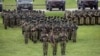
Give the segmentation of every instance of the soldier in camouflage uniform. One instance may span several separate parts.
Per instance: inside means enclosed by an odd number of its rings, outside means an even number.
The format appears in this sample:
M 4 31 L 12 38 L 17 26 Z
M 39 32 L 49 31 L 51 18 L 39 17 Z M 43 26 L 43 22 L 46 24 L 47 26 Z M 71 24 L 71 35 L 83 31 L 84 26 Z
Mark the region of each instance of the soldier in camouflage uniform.
M 33 24 L 32 29 L 32 40 L 35 44 L 37 41 L 37 35 L 38 33 L 37 32 L 38 26 L 36 22 L 37 21 L 33 21 L 32 26 Z
M 7 29 L 8 23 L 8 17 L 10 17 L 6 14 L 3 15 L 5 15 L 4 18 L 4 28 Z
M 51 31 L 50 34 L 50 40 L 53 50 L 53 56 L 56 56 L 57 50 L 57 43 L 55 37 L 53 33 L 53 31 Z
M 60 29 L 58 24 L 54 26 L 53 27 L 53 37 L 54 41 L 53 45 L 54 43 L 53 48 L 53 56 L 56 56 L 57 52 L 57 48 L 58 42 L 59 38 L 58 40 L 59 36 L 59 33 Z M 54 24 L 55 24 L 55 23 L 54 22 Z
M 59 36 L 60 40 L 61 50 L 61 55 L 64 56 L 65 56 L 66 46 L 66 40 L 68 43 L 68 35 L 67 37 L 68 28 L 66 28 L 66 25 L 63 25 L 61 29 L 61 31 L 59 35 L 61 36 Z
M 25 44 L 28 44 L 28 39 L 30 36 L 29 37 L 30 31 L 29 27 L 30 27 L 28 23 L 25 24 L 26 28 L 25 26 L 24 36 L 25 40 Z
M 98 13 L 98 23 L 100 26 L 100 10 Z
M 71 25 L 72 29 L 72 38 L 73 42 L 76 42 L 76 39 L 78 26 L 76 23 L 76 21 L 73 21 L 73 24 Z
M 41 27 L 41 38 L 43 42 L 43 56 L 47 56 L 48 48 L 48 37 L 47 28 L 46 30 L 45 25 L 42 29 Z
M 93 24 L 94 26 L 95 22 L 96 17 L 95 19 L 96 13 L 97 12 L 93 11 L 92 10 L 90 20 L 92 26 Z
M 68 31 L 68 39 L 71 40 L 72 36 L 72 29 L 71 24 L 72 26 L 72 20 L 69 20 L 68 23 L 69 26 Z

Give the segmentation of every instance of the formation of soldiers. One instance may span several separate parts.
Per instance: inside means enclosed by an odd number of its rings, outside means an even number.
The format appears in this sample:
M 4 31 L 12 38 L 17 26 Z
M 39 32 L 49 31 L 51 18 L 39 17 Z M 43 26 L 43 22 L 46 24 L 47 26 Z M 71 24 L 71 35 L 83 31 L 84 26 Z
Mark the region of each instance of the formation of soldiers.
M 12 11 L 8 10 L 3 10 L 3 12 L 1 14 L 3 20 L 4 28 L 7 29 L 8 27 L 12 27 L 11 28 L 15 26 L 15 25 L 19 25 L 20 20 L 21 19 L 16 17 L 18 16 L 15 10 Z
M 80 10 L 77 10 L 73 11 L 66 11 L 65 13 L 65 17 L 69 19 L 74 20 L 78 23 L 76 24 L 83 25 L 100 25 L 100 10 L 82 10 L 78 11 Z
M 59 42 L 61 46 L 61 55 L 64 56 L 65 56 L 66 50 L 66 45 L 68 41 L 69 40 L 73 40 L 71 41 L 76 42 L 77 32 L 78 26 L 75 20 L 67 19 L 63 17 L 51 16 L 47 17 L 45 16 L 45 12 L 43 11 L 33 11 L 35 10 L 31 11 L 15 11 L 17 10 L 12 11 L 8 10 L 9 11 L 3 11 L 2 15 L 1 13 L 2 16 L 5 29 L 7 29 L 7 27 L 21 26 L 22 28 L 22 33 L 24 37 L 25 41 L 25 44 L 29 44 L 28 43 L 29 38 L 32 42 L 37 43 L 37 41 L 41 41 L 43 44 L 43 56 L 47 56 L 48 47 L 48 43 L 51 43 L 53 51 L 53 53 L 52 51 L 53 56 L 56 56 L 57 52 L 57 46 Z
M 77 25 L 75 21 L 67 20 L 63 19 L 65 18 L 59 17 L 45 17 L 41 18 L 42 17 L 38 18 L 36 19 L 38 20 L 33 20 L 30 22 L 31 21 L 27 22 L 25 20 L 25 23 L 23 23 L 23 28 L 22 29 L 25 35 L 24 34 L 25 38 L 25 43 L 27 44 L 28 43 L 28 39 L 32 40 L 35 44 L 37 41 L 42 41 L 43 43 L 43 48 L 44 56 L 47 56 L 48 46 L 49 41 L 53 47 L 53 56 L 56 56 L 57 50 L 57 44 L 60 43 L 61 43 L 61 54 L 64 55 L 65 55 L 66 41 L 67 43 L 67 41 L 72 39 L 74 43 L 75 41 L 76 43 L 76 35 L 78 26 Z

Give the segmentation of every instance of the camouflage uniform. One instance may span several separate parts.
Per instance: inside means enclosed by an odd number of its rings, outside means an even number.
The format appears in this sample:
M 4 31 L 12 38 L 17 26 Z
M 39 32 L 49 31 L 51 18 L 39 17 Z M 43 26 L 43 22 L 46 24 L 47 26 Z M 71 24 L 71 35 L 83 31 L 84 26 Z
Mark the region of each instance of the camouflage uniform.
M 68 23 L 69 26 L 68 31 L 68 39 L 71 40 L 72 36 L 72 29 L 71 24 L 72 26 L 72 22 L 71 19 Z
M 6 14 L 5 13 L 4 20 L 4 28 L 7 29 L 8 23 L 8 17 L 10 17 Z
M 25 29 L 24 35 L 25 39 L 25 44 L 28 44 L 28 38 L 30 37 L 29 34 L 30 36 L 30 31 L 28 23 L 24 26 L 26 26 Z
M 53 48 L 53 56 L 56 56 L 57 52 L 57 48 L 59 35 L 59 28 L 58 27 L 54 27 L 53 30 L 53 34 L 55 42 Z
M 73 42 L 76 42 L 76 38 L 77 32 L 78 27 L 75 21 L 74 21 L 72 25 L 71 24 L 72 28 L 72 38 Z
M 66 33 L 65 28 L 62 28 L 60 35 L 59 33 L 60 37 L 59 36 L 60 40 L 61 50 L 61 55 L 64 56 L 65 56 L 66 46 L 66 39 L 68 41 L 67 37 L 68 37 Z
M 32 32 L 32 40 L 35 44 L 37 41 L 37 33 L 38 35 L 37 29 L 38 29 L 36 25 L 35 24 L 34 22 L 32 28 L 33 29 Z
M 43 29 L 42 27 L 41 38 L 43 42 L 43 52 L 44 56 L 47 56 L 48 48 L 48 36 L 47 31 L 44 27 Z
M 88 25 L 90 24 L 91 13 L 89 13 L 86 18 L 85 20 L 85 24 Z

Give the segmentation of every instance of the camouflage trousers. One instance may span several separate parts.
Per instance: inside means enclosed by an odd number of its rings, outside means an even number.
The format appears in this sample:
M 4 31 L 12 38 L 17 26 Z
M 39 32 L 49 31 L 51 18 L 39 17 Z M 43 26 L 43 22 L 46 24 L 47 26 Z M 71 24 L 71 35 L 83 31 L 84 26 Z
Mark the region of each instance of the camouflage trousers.
M 65 55 L 66 47 L 66 41 L 63 41 L 60 43 L 61 47 L 61 55 Z
M 10 21 L 10 26 L 13 27 L 15 26 L 15 21 L 13 20 Z
M 7 29 L 8 23 L 8 21 L 4 20 L 4 28 Z
M 20 19 L 17 19 L 16 21 L 16 25 L 20 26 Z
M 94 20 L 95 24 L 98 24 L 98 18 L 100 17 L 96 16 L 94 17 L 95 19 Z
M 28 44 L 29 32 L 24 32 L 25 44 Z
M 58 43 L 55 43 L 53 47 L 53 56 L 56 56 L 57 52 L 57 47 Z
M 92 25 L 96 24 L 97 23 L 95 19 L 97 18 L 95 17 L 91 17 L 91 21 L 90 19 Z
M 73 42 L 76 42 L 77 30 L 73 30 L 72 33 L 72 38 Z
M 80 20 L 79 24 L 82 25 L 84 24 L 84 17 L 81 17 Z
M 32 32 L 32 40 L 35 44 L 37 41 L 37 39 L 38 35 L 37 37 L 38 33 L 37 31 L 34 32 Z
M 37 30 L 37 38 L 40 42 L 40 38 L 41 32 L 40 30 Z
M 90 17 L 86 17 L 85 20 L 85 24 L 88 25 L 90 24 Z
M 69 30 L 68 33 L 68 39 L 71 40 L 72 36 L 72 30 Z
M 98 17 L 98 23 L 100 26 L 100 17 Z
M 48 48 L 48 42 L 43 42 L 43 56 L 47 56 Z

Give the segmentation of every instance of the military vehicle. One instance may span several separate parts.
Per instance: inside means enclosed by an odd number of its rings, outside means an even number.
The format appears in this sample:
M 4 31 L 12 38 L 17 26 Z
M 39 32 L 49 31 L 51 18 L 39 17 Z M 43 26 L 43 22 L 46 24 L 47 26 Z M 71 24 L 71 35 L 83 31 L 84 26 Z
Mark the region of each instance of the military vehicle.
M 33 8 L 33 0 L 16 0 L 17 10 L 25 9 L 32 10 Z
M 0 12 L 2 12 L 3 8 L 3 0 L 0 0 Z
M 60 11 L 62 9 L 64 12 L 65 8 L 65 0 L 46 0 L 46 9 L 52 11 L 53 8 L 59 8 Z
M 93 8 L 97 10 L 98 8 L 98 0 L 77 0 L 78 9 L 81 9 L 82 7 L 83 10 L 87 7 L 91 8 L 89 9 L 93 9 Z

